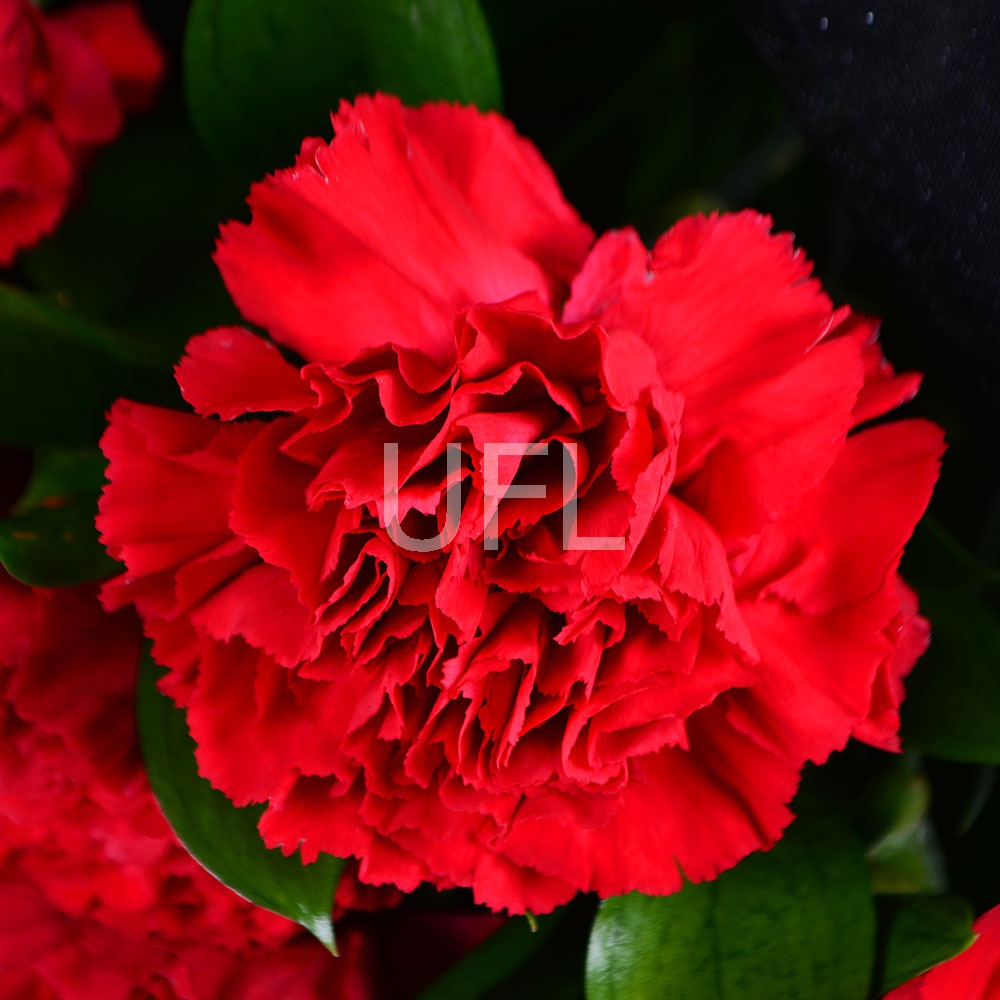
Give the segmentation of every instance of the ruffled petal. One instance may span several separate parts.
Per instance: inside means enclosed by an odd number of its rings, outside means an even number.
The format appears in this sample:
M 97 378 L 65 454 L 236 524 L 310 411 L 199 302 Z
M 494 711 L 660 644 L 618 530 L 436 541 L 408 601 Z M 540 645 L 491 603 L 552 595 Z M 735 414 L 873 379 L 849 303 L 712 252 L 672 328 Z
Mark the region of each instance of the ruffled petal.
M 307 139 L 293 168 L 280 171 L 254 187 L 249 198 L 254 221 L 247 225 L 231 223 L 223 231 L 215 257 L 231 294 L 244 315 L 309 360 L 346 361 L 365 348 L 391 345 L 417 350 L 444 364 L 455 357 L 452 320 L 458 309 L 483 301 L 498 302 L 530 290 L 553 298 L 559 295 L 560 276 L 545 269 L 551 263 L 565 276 L 589 243 L 590 231 L 576 220 L 536 153 L 500 119 L 452 106 L 404 112 L 397 99 L 380 95 L 343 106 L 334 117 L 335 139 L 329 144 Z M 446 127 L 453 134 L 449 153 L 428 148 Z
M 904 545 L 927 506 L 937 476 L 944 445 L 942 430 L 929 422 L 915 420 L 882 425 L 852 435 L 830 472 L 787 518 L 763 532 L 738 581 L 740 591 L 775 595 L 811 614 L 863 600 L 879 590 L 896 565 Z
M 308 407 L 316 401 L 316 397 L 295 367 L 284 360 L 274 345 L 242 328 L 229 327 L 211 331 L 188 341 L 184 356 L 176 368 L 177 383 L 184 397 L 198 413 L 204 416 L 216 415 L 228 420 L 250 413 L 289 412 Z

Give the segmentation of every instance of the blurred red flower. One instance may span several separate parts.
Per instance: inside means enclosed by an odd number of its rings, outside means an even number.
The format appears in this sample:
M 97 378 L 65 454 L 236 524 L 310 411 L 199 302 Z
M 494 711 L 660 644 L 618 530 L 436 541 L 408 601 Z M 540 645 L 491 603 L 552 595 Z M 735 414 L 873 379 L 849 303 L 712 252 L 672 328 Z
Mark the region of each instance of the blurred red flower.
M 919 377 L 895 374 L 880 353 L 875 322 L 833 307 L 792 242 L 756 213 L 683 219 L 648 251 L 628 229 L 593 241 L 536 151 L 501 118 L 442 104 L 411 110 L 381 96 L 339 109 L 332 143 L 307 139 L 295 164 L 252 188 L 252 222 L 225 226 L 216 258 L 236 304 L 280 346 L 242 328 L 217 329 L 191 341 L 176 377 L 195 415 L 120 401 L 102 444 L 111 465 L 99 523 L 110 552 L 128 568 L 103 591 L 109 607 L 134 603 L 168 673 L 163 688 L 186 709 L 203 773 L 237 803 L 268 802 L 260 828 L 268 843 L 361 858 L 361 878 L 372 883 L 464 885 L 494 909 L 547 911 L 579 891 L 669 893 L 688 879 L 705 880 L 780 837 L 804 762 L 821 761 L 853 736 L 894 749 L 903 677 L 927 643 L 927 627 L 896 570 L 901 552 L 929 498 L 943 445 L 938 427 L 916 420 L 868 425 L 915 394 Z
M 0 0 L 0 265 L 10 264 L 19 249 L 29 246 L 53 230 L 66 209 L 82 166 L 94 148 L 112 141 L 121 130 L 123 111 L 141 108 L 149 102 L 164 71 L 164 56 L 132 5 L 126 2 L 87 3 L 49 14 L 38 11 L 29 0 Z
M 4 576 L 0 581 L 0 898 L 0 996 L 108 1000 L 148 996 L 205 1000 L 218 997 L 326 997 L 335 962 L 317 941 L 303 940 L 297 925 L 242 900 L 201 868 L 175 840 L 150 793 L 138 754 L 133 724 L 133 692 L 141 632 L 129 612 L 104 614 L 91 587 L 49 591 L 25 588 Z M 252 982 L 257 989 L 278 983 L 282 988 L 259 993 L 239 992 Z
M 978 938 L 969 948 L 953 958 L 927 971 L 887 994 L 884 1000 L 988 1000 L 996 1000 L 1000 995 L 1000 905 L 979 917 L 972 927 Z

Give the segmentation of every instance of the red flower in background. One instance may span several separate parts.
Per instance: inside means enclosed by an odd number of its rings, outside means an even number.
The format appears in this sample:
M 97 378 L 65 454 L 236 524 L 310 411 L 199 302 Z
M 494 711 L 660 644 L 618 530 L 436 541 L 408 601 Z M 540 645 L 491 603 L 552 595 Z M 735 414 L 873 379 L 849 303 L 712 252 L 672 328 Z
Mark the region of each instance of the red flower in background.
M 996 1000 L 1000 995 L 1000 905 L 979 917 L 972 927 L 978 938 L 969 948 L 953 958 L 931 969 L 887 994 L 885 1000 L 976 1000 Z
M 92 150 L 113 140 L 121 130 L 123 111 L 141 108 L 150 100 L 164 71 L 164 57 L 131 4 L 119 2 L 85 4 L 49 14 L 38 12 L 29 0 L 0 0 L 0 264 L 10 264 L 18 250 L 30 245 L 53 230 L 65 210 L 83 164 Z
M 187 711 L 203 774 L 237 803 L 268 802 L 260 828 L 268 843 L 361 858 L 361 878 L 372 883 L 464 885 L 494 909 L 547 911 L 579 891 L 665 893 L 713 875 L 781 836 L 801 769 L 856 737 L 893 749 L 903 677 L 927 643 L 927 629 L 896 565 L 937 477 L 941 431 L 920 420 L 865 426 L 915 394 L 918 376 L 896 376 L 880 354 L 874 322 L 833 307 L 799 252 L 755 213 L 682 220 L 648 251 L 630 230 L 592 240 L 533 147 L 496 116 L 439 104 L 412 111 L 379 96 L 340 108 L 331 144 L 307 139 L 296 163 L 252 188 L 253 222 L 225 227 L 216 257 L 236 305 L 286 351 L 244 328 L 217 329 L 191 341 L 176 377 L 195 415 L 119 402 L 102 445 L 111 465 L 99 523 L 110 552 L 128 567 L 104 592 L 108 606 L 134 603 L 168 673 L 163 686 Z M 386 492 L 385 445 L 396 447 Z
M 0 996 L 98 1000 L 147 996 L 204 1000 L 217 997 L 327 997 L 329 985 L 340 982 L 335 962 L 317 942 L 301 939 L 297 925 L 245 902 L 204 871 L 174 839 L 149 791 L 138 755 L 133 724 L 133 690 L 141 634 L 131 614 L 105 615 L 91 589 L 40 591 L 27 588 L 0 578 L 0 899 Z

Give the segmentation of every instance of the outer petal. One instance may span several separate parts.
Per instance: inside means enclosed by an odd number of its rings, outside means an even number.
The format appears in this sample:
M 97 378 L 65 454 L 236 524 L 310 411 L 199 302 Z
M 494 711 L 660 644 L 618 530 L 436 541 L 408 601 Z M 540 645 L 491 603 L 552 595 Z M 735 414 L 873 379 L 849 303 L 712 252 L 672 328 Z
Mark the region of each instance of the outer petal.
M 579 269 L 594 235 L 580 220 L 575 210 L 564 200 L 555 176 L 531 143 L 515 133 L 509 122 L 495 115 L 481 115 L 470 109 L 437 104 L 403 112 L 412 139 L 426 157 L 450 182 L 489 232 L 538 263 L 548 273 L 569 286 Z
M 111 581 L 105 588 L 105 599 L 109 602 L 135 600 L 134 583 L 143 577 L 174 568 L 215 550 L 232 539 L 228 523 L 239 452 L 255 437 L 260 427 L 250 423 L 222 426 L 188 415 L 120 400 L 111 411 L 111 422 L 100 444 L 109 460 L 109 483 L 102 495 L 97 523 L 107 549 L 129 567 L 128 573 Z M 167 594 L 173 593 L 171 584 L 166 584 Z
M 922 377 L 919 373 L 909 372 L 898 375 L 886 359 L 878 342 L 879 324 L 877 320 L 863 315 L 853 314 L 845 307 L 838 311 L 838 315 L 842 314 L 841 321 L 831 333 L 831 339 L 852 339 L 860 346 L 865 372 L 865 382 L 855 406 L 855 423 L 860 424 L 878 417 L 911 400 L 917 393 Z
M 239 327 L 218 328 L 188 341 L 184 356 L 176 369 L 177 382 L 185 398 L 201 416 L 217 415 L 228 421 L 251 412 L 292 411 L 313 405 L 315 397 L 294 366 L 284 360 L 276 347 L 263 338 Z
M 926 421 L 906 421 L 878 426 L 853 435 L 827 477 L 788 517 L 765 532 L 737 582 L 738 591 L 773 594 L 809 613 L 817 613 L 864 599 L 879 590 L 896 565 L 905 544 L 926 507 L 937 477 L 944 444 L 941 430 Z
M 421 351 L 443 363 L 454 358 L 453 317 L 461 308 L 482 301 L 497 302 L 531 290 L 556 298 L 563 278 L 582 257 L 591 234 L 562 200 L 549 173 L 533 148 L 498 118 L 467 109 L 441 106 L 404 113 L 397 99 L 379 95 L 343 105 L 334 119 L 336 135 L 330 145 L 307 139 L 293 168 L 277 172 L 251 190 L 251 224 L 224 227 L 216 258 L 230 292 L 243 314 L 309 360 L 347 361 L 364 348 L 389 344 Z M 427 148 L 448 124 L 453 148 L 443 155 Z
M 895 579 L 895 585 L 899 603 L 899 614 L 889 622 L 886 631 L 894 641 L 892 652 L 880 665 L 872 688 L 871 701 L 867 716 L 856 728 L 853 734 L 854 738 L 890 752 L 900 751 L 901 745 L 899 731 L 900 723 L 899 710 L 904 694 L 903 681 L 930 643 L 930 623 L 918 614 L 917 596 L 901 580 Z
M 893 642 L 883 631 L 898 611 L 898 599 L 893 582 L 872 599 L 811 617 L 773 598 L 741 607 L 761 651 L 760 680 L 755 686 L 731 694 L 730 722 L 798 767 L 808 759 L 820 763 L 834 750 L 842 748 L 869 711 L 872 690 L 882 664 L 893 654 Z
M 820 344 L 788 372 L 745 391 L 740 400 L 720 404 L 731 407 L 729 424 L 711 435 L 717 442 L 701 468 L 682 486 L 682 495 L 710 521 L 723 540 L 746 538 L 757 534 L 763 527 L 785 516 L 808 490 L 815 486 L 832 466 L 853 423 L 854 402 L 862 384 L 862 366 L 857 346 L 848 340 Z M 690 428 L 685 420 L 685 436 Z
M 624 793 L 622 806 L 612 823 L 593 832 L 590 853 L 596 866 L 592 885 L 603 896 L 637 888 L 646 893 L 669 893 L 681 888 L 681 875 L 692 881 L 710 880 L 754 850 L 770 848 L 793 817 L 788 807 L 799 782 L 799 766 L 770 752 L 733 729 L 723 716 L 724 695 L 719 704 L 702 711 L 690 724 L 691 752 L 671 749 L 635 761 L 635 772 Z

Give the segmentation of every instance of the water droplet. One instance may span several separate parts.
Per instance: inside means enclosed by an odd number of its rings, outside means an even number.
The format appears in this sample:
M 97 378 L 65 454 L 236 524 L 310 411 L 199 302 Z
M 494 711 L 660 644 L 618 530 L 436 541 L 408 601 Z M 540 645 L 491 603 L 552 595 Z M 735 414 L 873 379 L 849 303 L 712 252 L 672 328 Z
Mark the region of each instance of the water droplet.
M 866 26 L 871 26 L 874 22 L 874 14 L 872 11 L 868 11 L 865 16 L 865 22 Z
M 819 23 L 819 27 L 820 31 L 826 31 L 829 25 L 829 21 L 827 17 L 820 17 Z

